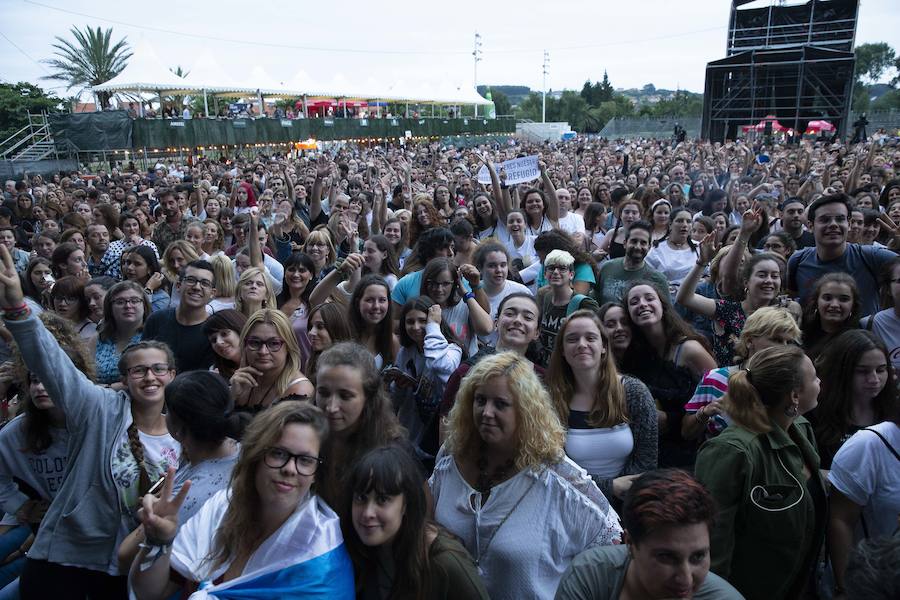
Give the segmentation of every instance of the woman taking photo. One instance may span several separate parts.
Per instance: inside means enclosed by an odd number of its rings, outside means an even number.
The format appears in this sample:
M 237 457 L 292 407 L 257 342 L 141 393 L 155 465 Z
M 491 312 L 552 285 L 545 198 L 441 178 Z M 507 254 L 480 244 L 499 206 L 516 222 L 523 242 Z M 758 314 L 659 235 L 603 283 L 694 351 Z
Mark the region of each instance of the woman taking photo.
M 881 422 L 890 417 L 897 401 L 897 391 L 894 374 L 886 347 L 872 332 L 861 330 L 849 330 L 834 338 L 822 351 L 815 363 L 817 370 L 821 375 L 821 388 L 816 409 L 808 416 L 814 427 L 822 469 L 830 469 L 832 460 L 841 445 L 857 431 Z
M 97 382 L 118 389 L 124 389 L 121 383 L 121 375 L 118 367 L 122 352 L 130 345 L 140 341 L 144 324 L 150 312 L 150 303 L 138 284 L 131 281 L 123 281 L 113 286 L 107 293 L 103 302 L 103 319 L 97 329 L 96 347 L 94 356 L 97 368 Z
M 265 409 L 280 399 L 290 395 L 312 398 L 314 391 L 313 386 L 300 370 L 301 361 L 299 348 L 289 322 L 282 312 L 273 309 L 263 309 L 255 312 L 248 319 L 241 333 L 239 344 L 241 349 L 241 365 L 230 378 L 232 396 L 237 410 L 254 414 Z
M 215 361 L 213 369 L 226 379 L 230 379 L 235 372 L 240 366 L 242 354 L 241 350 L 240 337 L 247 320 L 243 313 L 233 309 L 225 309 L 216 312 L 204 322 L 203 332 L 209 341 L 215 355 Z
M 813 364 L 796 345 L 762 349 L 729 378 L 729 390 L 722 403 L 733 421 L 732 425 L 703 445 L 696 461 L 696 477 L 711 493 L 720 509 L 711 537 L 711 567 L 749 600 L 783 600 L 801 598 L 814 590 L 813 576 L 825 531 L 826 499 L 812 427 L 801 415 L 815 407 L 820 385 Z
M 346 488 L 346 478 L 357 461 L 369 450 L 392 443 L 406 444 L 406 433 L 395 416 L 391 399 L 384 390 L 380 372 L 376 367 L 371 353 L 359 344 L 352 342 L 341 342 L 324 351 L 318 359 L 315 396 L 317 406 L 326 412 L 332 436 L 323 450 L 325 468 L 320 481 L 320 494 L 330 505 L 341 506 Z
M 507 352 L 483 359 L 466 375 L 451 414 L 447 437 L 429 482 L 437 522 L 459 537 L 476 562 L 489 593 L 494 600 L 527 598 L 552 599 L 560 579 L 576 554 L 593 545 L 609 545 L 617 542 L 621 535 L 618 518 L 599 489 L 585 476 L 585 472 L 564 455 L 565 433 L 548 394 L 533 371 L 531 363 L 514 353 Z
M 160 270 L 160 266 L 156 255 L 151 248 L 142 245 L 129 248 L 122 253 L 122 274 L 125 280 L 134 282 L 141 286 L 150 300 L 151 312 L 168 308 L 170 301 L 170 297 L 164 286 L 165 279 Z
M 705 340 L 697 334 L 678 316 L 665 295 L 661 296 L 652 284 L 636 280 L 623 293 L 633 338 L 623 357 L 622 368 L 624 372 L 640 379 L 649 389 L 658 406 L 657 413 L 659 424 L 659 466 L 689 467 L 695 460 L 696 445 L 693 441 L 682 439 L 681 422 L 684 416 L 684 406 L 691 397 L 702 375 L 718 366 L 707 349 Z
M 68 475 L 44 518 L 44 523 L 30 551 L 21 579 L 21 595 L 26 598 L 82 598 L 87 596 L 120 597 L 126 593 L 124 577 L 117 576 L 116 550 L 125 532 L 136 527 L 131 511 L 136 510 L 139 499 L 169 466 L 177 463 L 181 448 L 168 434 L 163 413 L 164 387 L 174 376 L 174 359 L 166 345 L 153 342 L 141 342 L 126 349 L 121 358 L 120 371 L 127 390 L 117 391 L 95 385 L 79 371 L 44 326 L 24 308 L 14 311 L 6 309 L 5 322 L 19 346 L 26 366 L 44 386 L 55 405 L 65 415 L 69 436 Z M 21 288 L 7 251 L 0 247 L 3 266 L 0 276 L 0 306 L 23 307 Z
M 599 317 L 593 311 L 577 310 L 569 316 L 560 331 L 550 361 L 547 377 L 548 389 L 561 421 L 567 429 L 566 455 L 586 470 L 607 498 L 622 499 L 635 476 L 657 467 L 657 420 L 655 404 L 647 387 L 635 378 L 618 374 L 612 354 L 608 336 Z
M 342 523 L 345 541 L 356 568 L 357 580 L 357 597 L 368 600 L 387 600 L 391 598 L 410 598 L 488 600 L 487 592 L 470 555 L 460 543 L 444 529 L 428 518 L 429 505 L 424 490 L 420 467 L 403 448 L 392 445 L 375 449 L 365 454 L 351 471 L 342 504 Z
M 148 540 L 133 563 L 130 576 L 131 589 L 138 600 L 160 600 L 178 593 L 187 595 L 201 586 L 204 594 L 229 596 L 229 589 L 245 598 L 298 597 L 322 595 L 339 600 L 354 599 L 352 566 L 343 544 L 338 516 L 311 490 L 321 467 L 320 449 L 328 438 L 328 425 L 321 411 L 306 403 L 284 402 L 260 414 L 246 429 L 244 441 L 228 488 L 219 490 L 187 523 L 181 523 L 179 511 L 191 487 L 186 482 L 173 497 L 173 478 L 167 477 L 160 497 L 146 496 L 140 514 Z M 150 567 L 143 566 L 149 556 Z

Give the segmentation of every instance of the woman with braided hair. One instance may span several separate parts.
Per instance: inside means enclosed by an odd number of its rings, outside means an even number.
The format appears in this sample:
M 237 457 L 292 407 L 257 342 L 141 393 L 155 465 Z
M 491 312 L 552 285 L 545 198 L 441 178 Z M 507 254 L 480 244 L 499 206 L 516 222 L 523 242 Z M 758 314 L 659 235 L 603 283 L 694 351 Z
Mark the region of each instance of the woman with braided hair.
M 163 412 L 165 386 L 175 377 L 174 359 L 168 346 L 157 342 L 143 342 L 127 347 L 120 356 L 119 369 L 125 389 L 120 392 L 94 384 L 75 366 L 53 337 L 24 303 L 20 284 L 8 251 L 0 250 L 0 305 L 7 326 L 16 341 L 27 368 L 43 384 L 49 399 L 62 412 L 69 435 L 68 473 L 45 516 L 21 576 L 21 595 L 25 598 L 114 598 L 125 597 L 126 579 L 119 574 L 115 551 L 126 533 L 137 526 L 135 514 L 141 498 L 170 465 L 178 464 L 181 447 L 169 434 Z

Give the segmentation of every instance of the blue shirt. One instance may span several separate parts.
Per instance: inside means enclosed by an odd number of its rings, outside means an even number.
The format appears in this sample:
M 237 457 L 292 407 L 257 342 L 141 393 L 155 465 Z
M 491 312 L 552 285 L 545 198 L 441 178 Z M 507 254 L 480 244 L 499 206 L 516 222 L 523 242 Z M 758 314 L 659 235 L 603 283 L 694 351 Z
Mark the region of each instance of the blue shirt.
M 788 262 L 788 287 L 799 294 L 800 303 L 804 304 L 818 279 L 824 274 L 838 272 L 846 273 L 855 280 L 859 290 L 861 307 L 861 315 L 870 315 L 879 311 L 878 290 L 878 275 L 886 264 L 897 257 L 896 253 L 885 248 L 848 243 L 842 256 L 832 261 L 821 261 L 817 255 L 815 247 L 801 249 L 792 254 Z
M 422 270 L 409 273 L 398 280 L 391 293 L 391 300 L 402 307 L 409 299 L 414 298 L 422 294 L 421 290 Z M 471 289 L 467 281 L 464 278 L 463 283 L 464 292 L 469 293 Z

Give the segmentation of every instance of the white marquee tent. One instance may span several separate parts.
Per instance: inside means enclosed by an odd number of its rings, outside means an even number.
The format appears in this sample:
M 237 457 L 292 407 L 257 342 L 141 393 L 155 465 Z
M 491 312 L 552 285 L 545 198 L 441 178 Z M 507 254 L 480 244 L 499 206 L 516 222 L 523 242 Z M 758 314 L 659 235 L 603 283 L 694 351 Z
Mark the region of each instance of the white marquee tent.
M 492 102 L 485 99 L 470 85 L 443 81 L 438 84 L 409 84 L 400 79 L 394 82 L 379 82 L 370 76 L 363 82 L 352 82 L 339 72 L 334 74 L 330 81 L 317 81 L 301 70 L 289 78 L 272 77 L 262 66 L 257 66 L 248 73 L 232 73 L 222 68 L 211 51 L 207 49 L 201 53 L 184 78 L 180 78 L 165 67 L 149 43 L 142 39 L 137 45 L 126 68 L 114 78 L 100 85 L 92 87 L 94 91 L 148 93 L 162 96 L 174 93 L 202 93 L 205 100 L 208 95 L 257 96 L 261 102 L 264 97 L 332 98 L 387 101 L 428 104 L 465 105 L 487 105 Z M 406 74 L 410 79 L 415 74 Z

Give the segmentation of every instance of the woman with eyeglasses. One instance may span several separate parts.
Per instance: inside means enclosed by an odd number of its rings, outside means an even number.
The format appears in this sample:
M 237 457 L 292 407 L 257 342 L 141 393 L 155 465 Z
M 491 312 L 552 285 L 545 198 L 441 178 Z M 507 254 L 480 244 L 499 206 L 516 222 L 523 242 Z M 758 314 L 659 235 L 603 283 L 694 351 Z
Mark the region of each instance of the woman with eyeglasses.
M 85 285 L 82 279 L 72 276 L 65 276 L 56 281 L 49 293 L 49 303 L 52 310 L 72 322 L 81 337 L 85 339 L 93 338 L 97 332 L 97 326 L 89 318 L 89 310 L 84 294 Z
M 319 454 L 329 435 L 329 425 L 321 410 L 307 403 L 285 402 L 261 413 L 248 427 L 228 488 L 219 490 L 188 522 L 181 519 L 179 512 L 191 487 L 185 483 L 175 495 L 168 477 L 159 498 L 147 496 L 140 516 L 148 539 L 130 568 L 131 589 L 138 600 L 167 598 L 179 594 L 186 596 L 199 588 L 210 597 L 231 597 L 232 593 L 244 598 L 328 598 L 332 600 L 353 600 L 355 596 L 352 564 L 345 548 L 337 514 L 314 492 L 323 461 Z
M 20 581 L 22 598 L 124 597 L 126 590 L 125 577 L 120 576 L 115 552 L 125 533 L 135 528 L 139 499 L 169 466 L 177 465 L 181 446 L 169 435 L 163 410 L 165 386 L 175 377 L 174 358 L 166 344 L 145 341 L 128 347 L 121 356 L 119 366 L 124 390 L 117 391 L 96 385 L 78 370 L 50 333 L 24 304 L 20 283 L 7 250 L 0 248 L 0 300 L 6 325 L 16 340 L 27 368 L 43 383 L 49 398 L 64 415 L 69 434 L 69 459 L 67 475 L 49 508 L 29 554 Z
M 240 335 L 241 365 L 231 378 L 231 391 L 237 410 L 256 414 L 288 395 L 304 396 L 311 399 L 314 392 L 313 386 L 300 370 L 301 363 L 300 350 L 290 323 L 284 314 L 274 309 L 263 309 L 251 314 Z
M 121 354 L 129 345 L 140 341 L 142 329 L 150 312 L 150 303 L 138 284 L 131 281 L 116 283 L 107 293 L 103 302 L 103 318 L 97 330 L 95 357 L 97 368 L 97 382 L 117 389 L 123 389 L 118 365 Z

